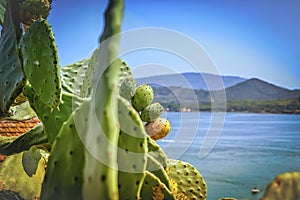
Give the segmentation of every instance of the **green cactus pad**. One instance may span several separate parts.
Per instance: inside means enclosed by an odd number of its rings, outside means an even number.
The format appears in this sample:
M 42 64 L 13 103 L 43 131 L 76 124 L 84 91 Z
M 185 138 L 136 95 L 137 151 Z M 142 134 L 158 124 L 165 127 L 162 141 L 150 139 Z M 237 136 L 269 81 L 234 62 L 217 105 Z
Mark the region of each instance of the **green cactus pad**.
M 173 195 L 164 184 L 160 181 L 158 177 L 151 173 L 146 171 L 146 176 L 145 176 L 141 192 L 141 199 L 145 199 L 164 200 L 175 200 L 175 198 Z
M 152 156 L 155 160 L 157 160 L 165 169 L 167 165 L 167 157 L 163 150 L 161 148 L 154 140 L 149 137 L 147 137 L 148 154 L 148 155 Z
M 279 175 L 275 177 L 275 178 L 268 186 L 261 200 L 284 200 L 282 199 L 289 200 L 296 200 L 300 199 L 300 172 L 288 172 Z
M 14 101 L 17 96 L 21 93 L 22 89 L 26 82 L 18 55 L 17 46 L 17 34 L 13 22 L 10 6 L 10 1 L 7 1 L 8 4 L 5 16 L 5 20 L 2 28 L 0 42 L 0 102 L 0 117 L 5 115 L 8 111 L 10 106 Z
M 171 189 L 170 182 L 168 175 L 164 168 L 156 159 L 149 155 L 147 157 L 147 171 L 151 172 L 152 173 L 157 177 L 159 178 L 162 183 L 164 183 L 169 190 Z
M 22 159 L 22 165 L 24 170 L 30 178 L 31 177 L 36 173 L 36 172 L 38 165 L 39 161 L 42 157 L 41 152 L 40 154 L 40 149 L 38 149 L 38 148 L 34 146 L 30 148 L 30 150 L 23 152 Z
M 128 101 L 121 97 L 120 96 L 118 107 L 118 115 L 120 126 L 121 131 L 119 137 L 118 148 L 119 146 L 118 155 L 118 164 L 119 172 L 118 177 L 119 199 L 139 199 L 140 190 L 144 176 L 144 172 L 146 168 L 146 154 L 147 150 L 146 139 L 146 134 L 144 130 L 143 124 L 138 114 Z
M 84 80 L 86 76 L 86 72 L 88 67 L 89 60 L 88 59 L 84 59 L 84 60 L 77 62 L 71 65 L 66 66 L 62 68 L 61 67 L 61 72 L 62 88 L 66 91 L 75 95 L 81 96 L 82 85 Z
M 150 85 L 146 84 L 144 84 L 137 87 L 134 95 L 132 99 L 132 104 L 134 108 L 138 111 L 141 111 L 149 105 L 150 105 L 154 97 L 154 94 L 153 89 Z
M 161 105 L 161 104 L 157 102 L 152 104 L 151 104 L 144 109 L 143 110 L 141 114 L 141 119 L 146 122 L 154 121 L 156 119 L 161 115 L 164 109 Z
M 177 184 L 177 190 L 179 195 L 182 194 L 186 196 L 190 199 L 206 199 L 207 192 L 206 185 L 206 184 L 202 176 L 197 169 L 190 164 L 189 163 L 177 160 L 173 160 L 169 159 L 168 162 L 168 174 L 170 179 L 174 180 Z
M 129 66 L 124 62 L 123 61 L 121 67 L 120 71 L 119 88 L 119 95 L 124 98 L 128 100 L 132 100 L 130 99 L 134 96 L 136 88 L 136 81 L 133 76 Z
M 27 31 L 22 37 L 20 43 L 21 54 L 23 59 L 23 66 L 24 72 L 30 84 L 33 88 L 35 92 L 39 97 L 42 102 L 46 105 L 51 108 L 57 107 L 61 102 L 61 93 L 60 70 L 58 60 L 57 48 L 54 40 L 54 36 L 51 28 L 49 24 L 46 20 L 41 19 L 34 22 Z
M 38 199 L 40 196 L 41 187 L 44 177 L 46 164 L 44 159 L 40 159 L 37 169 L 36 174 L 31 177 L 29 177 L 23 169 L 22 162 L 22 153 L 14 155 L 8 156 L 0 165 L 0 178 L 1 182 L 0 186 L 0 190 L 10 190 L 15 192 L 19 194 L 19 196 L 25 199 Z
M 5 143 L 0 145 L 0 154 L 9 155 L 16 154 L 25 151 L 25 150 L 29 150 L 31 146 L 46 143 L 48 142 L 46 134 L 44 132 L 42 123 L 39 123 L 39 124 L 24 134 L 7 143 Z
M 81 121 L 85 123 L 85 128 L 87 128 L 87 124 L 84 120 L 85 116 L 77 110 L 69 118 L 62 126 L 58 135 L 52 147 L 46 171 L 46 173 L 42 188 L 41 199 L 49 200 L 56 199 L 63 199 L 61 200 L 70 199 L 82 199 L 83 171 L 85 163 L 84 152 L 84 147 L 78 134 L 76 125 L 74 119 L 76 117 L 80 117 Z
M 31 107 L 33 108 L 44 125 L 44 129 L 48 139 L 49 143 L 53 143 L 62 125 L 69 117 L 73 111 L 74 110 L 79 106 L 81 101 L 83 100 L 76 96 L 68 93 L 63 92 L 62 97 L 63 103 L 60 104 L 59 107 L 51 109 L 45 104 L 40 99 L 35 93 L 32 87 L 31 87 L 27 85 L 24 89 L 24 94 L 28 97 Z
M 9 116 L 9 119 L 12 120 L 20 121 L 27 120 L 34 118 L 36 115 L 36 114 L 32 108 L 31 108 L 29 103 L 30 102 L 26 101 L 25 102 L 19 105 L 13 106 L 12 105 L 10 109 L 12 113 L 12 116 Z

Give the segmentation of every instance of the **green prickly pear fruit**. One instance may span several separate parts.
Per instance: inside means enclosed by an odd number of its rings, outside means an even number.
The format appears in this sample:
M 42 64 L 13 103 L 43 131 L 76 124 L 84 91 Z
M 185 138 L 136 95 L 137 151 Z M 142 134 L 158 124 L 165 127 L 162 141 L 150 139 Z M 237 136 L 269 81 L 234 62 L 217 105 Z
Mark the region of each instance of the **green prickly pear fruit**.
M 168 162 L 167 172 L 169 176 L 169 178 L 176 182 L 177 184 L 177 193 L 176 195 L 177 199 L 194 199 L 205 200 L 206 198 L 207 193 L 206 184 L 203 178 L 198 170 L 190 164 L 189 163 L 177 160 L 173 160 L 169 159 Z
M 145 129 L 147 134 L 153 139 L 156 140 L 160 139 L 164 137 L 169 133 L 171 129 L 171 125 L 169 121 L 167 119 L 163 118 L 157 118 L 155 121 L 149 122 L 145 125 Z
M 287 172 L 289 173 L 284 173 L 277 176 L 275 178 L 268 186 L 261 200 L 284 200 L 282 199 L 289 200 L 293 200 L 300 199 L 300 172 Z
M 33 23 L 32 22 L 40 18 L 44 18 L 45 19 L 49 14 L 51 6 L 50 3 L 51 5 L 52 0 L 26 0 L 22 2 L 20 6 L 20 18 L 22 22 L 23 23 L 29 26 Z
M 146 122 L 154 121 L 156 119 L 161 115 L 164 109 L 163 108 L 160 103 L 156 102 L 158 103 L 154 103 L 148 106 L 144 109 L 143 110 L 141 114 L 141 119 Z
M 141 111 L 149 105 L 150 105 L 154 97 L 154 94 L 153 89 L 150 85 L 146 84 L 144 84 L 137 87 L 134 95 L 132 99 L 132 104 L 135 109 L 139 112 Z

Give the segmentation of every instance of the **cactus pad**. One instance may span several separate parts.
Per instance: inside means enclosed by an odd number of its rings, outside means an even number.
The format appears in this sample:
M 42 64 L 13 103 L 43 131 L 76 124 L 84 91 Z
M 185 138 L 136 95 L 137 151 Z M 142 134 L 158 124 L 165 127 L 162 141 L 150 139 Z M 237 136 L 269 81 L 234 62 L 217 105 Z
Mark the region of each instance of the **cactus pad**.
M 43 103 L 40 99 L 34 92 L 33 88 L 27 85 L 24 89 L 24 93 L 28 97 L 31 107 L 33 108 L 44 125 L 44 129 L 47 136 L 48 140 L 51 144 L 53 143 L 62 125 L 69 117 L 75 108 L 78 107 L 82 99 L 74 95 L 67 93 L 63 92 L 62 97 L 63 103 L 60 104 L 58 108 L 51 109 L 47 105 Z
M 71 65 L 66 66 L 62 68 L 61 67 L 61 72 L 62 88 L 66 91 L 75 95 L 76 95 L 80 96 L 81 94 L 82 85 L 85 78 L 86 73 L 88 66 L 89 61 L 88 59 L 84 59 L 84 60 L 77 62 Z
M 139 115 L 131 105 L 128 101 L 121 97 L 120 96 L 118 107 L 118 116 L 120 123 L 120 131 L 119 139 L 118 148 L 119 146 L 118 155 L 118 166 L 119 170 L 118 179 L 119 195 L 120 193 L 119 199 L 138 199 L 142 183 L 144 176 L 144 172 L 146 168 L 146 154 L 147 150 L 146 139 L 146 134 L 144 130 L 143 124 L 139 117 Z
M 12 141 L 0 145 L 0 154 L 9 155 L 16 154 L 26 150 L 29 150 L 31 146 L 46 143 L 48 142 L 46 134 L 44 132 L 42 123 L 39 123 L 39 124 L 24 134 L 18 137 Z
M 133 76 L 129 67 L 125 62 L 122 62 L 122 63 L 120 71 L 119 88 L 119 95 L 124 98 L 128 100 L 132 100 L 130 99 L 134 96 L 136 88 L 136 81 Z
M 171 179 L 177 183 L 177 195 L 186 196 L 190 199 L 206 199 L 207 192 L 206 185 L 206 184 L 202 176 L 197 169 L 190 164 L 189 163 L 177 160 L 170 160 L 172 159 L 168 160 L 168 174 L 170 179 Z
M 31 177 L 28 176 L 23 169 L 22 164 L 22 153 L 14 155 L 8 156 L 0 165 L 0 179 L 1 181 L 0 186 L 0 190 L 10 190 L 15 192 L 19 194 L 19 196 L 25 199 L 38 199 L 40 195 L 41 186 L 44 178 L 46 164 L 44 159 L 40 159 L 37 169 L 36 174 Z
M 146 171 L 146 176 L 145 176 L 141 192 L 141 199 L 145 199 L 164 200 L 175 200 L 174 196 L 172 194 L 164 184 L 160 181 L 158 177 L 151 173 Z
M 132 104 L 133 106 L 138 112 L 143 110 L 146 107 L 151 104 L 152 100 L 153 100 L 154 96 L 153 88 L 149 85 L 148 84 L 144 84 L 137 87 L 134 95 L 132 99 Z
M 275 178 L 268 186 L 261 200 L 284 200 L 282 199 L 289 200 L 296 200 L 300 199 L 300 172 L 287 172 L 289 173 L 284 173 L 277 176 Z
M 148 106 L 144 109 L 143 110 L 141 114 L 141 119 L 146 122 L 154 121 L 156 119 L 161 115 L 164 109 L 163 108 L 160 103 L 156 102 L 158 103 L 154 103 Z
M 46 173 L 42 188 L 41 199 L 82 199 L 83 170 L 85 162 L 84 155 L 84 147 L 79 137 L 74 119 L 79 114 L 76 110 L 63 125 L 52 147 L 46 171 Z M 82 122 L 84 122 L 83 118 L 86 116 L 81 115 Z
M 160 139 L 164 137 L 170 132 L 171 126 L 170 122 L 167 119 L 163 118 L 157 118 L 156 120 L 152 122 L 148 122 L 145 126 L 145 129 L 147 133 L 152 139 L 156 140 Z
M 22 37 L 20 43 L 21 54 L 23 59 L 23 66 L 24 72 L 30 84 L 43 103 L 52 108 L 57 107 L 61 102 L 61 91 L 60 74 L 60 70 L 58 62 L 58 56 L 57 49 L 51 27 L 46 20 L 41 19 L 34 22 L 27 31 Z
M 32 146 L 30 150 L 23 152 L 22 159 L 22 165 L 24 170 L 30 178 L 31 177 L 36 173 L 36 172 L 38 165 L 39 161 L 42 157 L 41 152 L 40 154 L 40 149 L 36 148 L 38 147 Z
M 5 115 L 8 111 L 10 106 L 14 101 L 15 99 L 21 92 L 26 80 L 23 73 L 20 61 L 18 56 L 17 45 L 17 37 L 12 17 L 11 16 L 10 1 L 7 1 L 8 5 L 7 6 L 4 23 L 2 27 L 0 42 L 0 85 L 0 116 Z

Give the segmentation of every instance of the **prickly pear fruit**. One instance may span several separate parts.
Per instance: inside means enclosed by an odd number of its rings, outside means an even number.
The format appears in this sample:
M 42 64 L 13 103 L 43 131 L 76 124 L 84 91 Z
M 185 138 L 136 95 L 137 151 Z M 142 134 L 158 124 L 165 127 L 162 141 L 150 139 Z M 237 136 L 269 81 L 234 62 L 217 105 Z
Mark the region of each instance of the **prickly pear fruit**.
M 52 0 L 26 0 L 22 2 L 20 6 L 20 18 L 22 22 L 23 23 L 30 26 L 34 20 L 36 20 L 40 18 L 44 18 L 45 19 L 49 14 L 51 6 L 50 3 L 51 5 Z
M 156 140 L 160 139 L 164 137 L 170 132 L 171 126 L 170 122 L 167 119 L 163 118 L 157 118 L 155 121 L 149 122 L 145 125 L 145 129 L 147 134 L 153 139 Z
M 119 95 L 128 100 L 132 100 L 130 99 L 134 96 L 136 88 L 136 81 L 133 76 L 129 67 L 124 61 L 121 66 L 120 72 L 119 87 Z
M 284 199 L 289 200 L 293 200 L 300 199 L 300 172 L 287 172 L 289 173 L 284 173 L 277 176 L 275 178 L 268 186 L 261 200 L 280 200 Z
M 168 162 L 168 168 L 167 172 L 169 176 L 170 179 L 174 180 L 177 184 L 177 195 L 180 196 L 187 196 L 189 200 L 190 199 L 198 199 L 202 200 L 206 199 L 207 191 L 205 182 L 199 171 L 189 163 L 177 160 L 173 160 L 169 159 Z
M 22 37 L 20 43 L 21 54 L 23 58 L 23 69 L 26 76 L 30 84 L 34 90 L 41 100 L 43 102 L 51 108 L 56 107 L 61 103 L 61 88 L 60 73 L 60 69 L 58 61 L 58 54 L 56 44 L 54 40 L 54 36 L 51 28 L 49 24 L 46 20 L 40 19 L 32 24 L 28 30 Z
M 163 108 L 160 103 L 156 102 L 158 103 L 154 103 L 148 106 L 144 109 L 143 110 L 141 114 L 141 119 L 146 122 L 154 121 L 156 119 L 161 115 L 164 109 Z
M 138 112 L 141 111 L 149 105 L 150 105 L 154 97 L 153 90 L 153 89 L 150 85 L 146 84 L 144 84 L 137 87 L 134 95 L 132 99 L 132 104 L 133 106 Z

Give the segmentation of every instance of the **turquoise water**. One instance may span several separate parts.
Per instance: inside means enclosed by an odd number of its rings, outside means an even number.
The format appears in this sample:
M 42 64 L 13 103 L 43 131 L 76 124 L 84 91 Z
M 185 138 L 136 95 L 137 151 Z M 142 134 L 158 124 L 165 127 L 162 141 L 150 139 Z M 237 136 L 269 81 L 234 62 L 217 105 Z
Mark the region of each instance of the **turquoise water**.
M 179 159 L 192 163 L 201 173 L 205 178 L 208 189 L 208 200 L 214 200 L 223 197 L 234 197 L 240 199 L 259 199 L 267 185 L 278 174 L 290 171 L 300 171 L 300 115 L 268 114 L 227 113 L 225 119 L 224 127 L 218 140 L 212 151 L 204 158 L 199 158 L 199 151 L 210 124 L 211 117 L 211 113 L 166 113 L 166 117 L 172 122 L 172 131 L 166 138 L 159 142 L 162 147 L 166 150 L 170 158 L 174 157 L 173 152 L 183 152 Z M 251 190 L 254 186 L 262 190 L 257 196 L 251 195 Z M 176 136 L 182 134 L 186 134 L 186 136 L 176 140 Z M 196 126 L 195 135 L 191 134 L 194 130 Z M 222 123 L 220 120 L 212 123 Z M 209 127 L 213 130 L 214 126 Z

